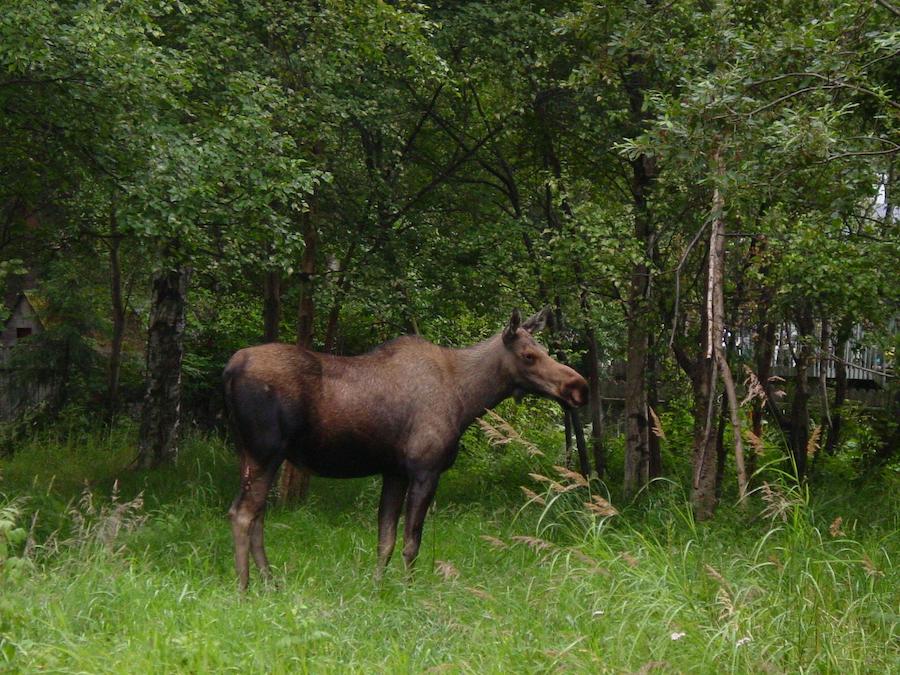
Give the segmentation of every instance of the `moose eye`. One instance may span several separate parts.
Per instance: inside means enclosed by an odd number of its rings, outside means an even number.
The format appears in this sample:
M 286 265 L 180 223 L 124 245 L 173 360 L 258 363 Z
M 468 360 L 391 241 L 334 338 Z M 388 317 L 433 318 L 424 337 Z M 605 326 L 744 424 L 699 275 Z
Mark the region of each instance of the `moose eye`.
M 535 359 L 535 355 L 530 352 L 526 352 L 522 354 L 522 358 L 526 363 L 530 364 L 534 363 Z

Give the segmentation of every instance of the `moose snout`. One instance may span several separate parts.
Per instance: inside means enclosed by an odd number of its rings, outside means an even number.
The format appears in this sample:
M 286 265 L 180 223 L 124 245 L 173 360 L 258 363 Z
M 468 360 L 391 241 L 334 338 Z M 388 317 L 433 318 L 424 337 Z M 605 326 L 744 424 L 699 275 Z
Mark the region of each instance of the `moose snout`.
M 562 385 L 560 394 L 562 399 L 571 407 L 579 407 L 585 404 L 588 399 L 588 384 L 584 378 L 576 374 L 575 376 Z

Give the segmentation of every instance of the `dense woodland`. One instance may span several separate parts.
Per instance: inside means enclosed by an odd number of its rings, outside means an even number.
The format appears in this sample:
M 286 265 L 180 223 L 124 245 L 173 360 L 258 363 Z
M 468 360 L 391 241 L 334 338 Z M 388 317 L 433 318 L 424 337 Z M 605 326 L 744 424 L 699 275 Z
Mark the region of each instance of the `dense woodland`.
M 25 289 L 38 304 L 44 331 L 18 342 L 3 364 L 16 382 L 48 382 L 53 395 L 2 422 L 0 456 L 9 461 L 0 494 L 29 485 L 30 468 L 80 455 L 65 438 L 98 439 L 70 467 L 98 461 L 81 479 L 119 477 L 136 490 L 166 489 L 175 476 L 195 476 L 226 507 L 237 475 L 226 451 L 216 460 L 233 480 L 204 481 L 202 439 L 223 448 L 222 368 L 235 349 L 277 339 L 336 354 L 358 354 L 400 334 L 414 333 L 444 346 L 467 346 L 500 330 L 513 310 L 552 307 L 553 321 L 542 339 L 552 354 L 589 378 L 591 403 L 567 414 L 547 401 L 507 407 L 464 436 L 460 475 L 479 474 L 470 494 L 486 495 L 495 481 L 524 482 L 535 453 L 591 478 L 593 526 L 622 515 L 606 501 L 695 521 L 750 518 L 761 510 L 778 523 L 801 502 L 868 495 L 869 504 L 890 504 L 898 470 L 897 318 L 900 314 L 898 175 L 900 164 L 900 6 L 890 0 L 850 1 L 432 2 L 229 0 L 191 2 L 7 0 L 0 12 L 0 274 L 8 304 Z M 885 612 L 850 637 L 876 634 L 878 646 L 817 663 L 802 647 L 772 649 L 761 661 L 731 661 L 736 669 L 786 671 L 811 669 L 886 672 L 896 655 L 896 595 L 889 592 L 899 513 L 884 510 L 883 533 L 858 572 Z M 880 352 L 879 406 L 853 401 L 844 357 L 848 345 Z M 625 559 L 625 575 L 645 571 L 597 539 L 584 552 L 605 566 Z M 638 643 L 608 668 L 638 669 L 654 652 Z M 553 517 L 552 480 L 530 485 L 531 502 Z M 706 571 L 717 600 L 739 606 L 740 589 Z M 34 509 L 14 500 L 0 516 L 21 532 Z M 0 654 L 10 660 L 29 651 L 2 638 L 20 624 L 0 622 Z M 88 662 L 71 655 L 20 662 L 23 668 Z M 692 661 L 665 656 L 676 670 L 722 658 L 709 649 Z M 214 659 L 162 662 L 173 668 L 225 667 Z M 550 670 L 550 661 L 514 654 L 509 663 Z M 416 655 L 405 668 L 431 666 L 452 655 Z M 281 497 L 296 497 L 305 480 L 289 473 Z M 776 347 L 789 350 L 788 371 L 773 372 Z M 461 671 L 499 668 L 487 654 Z M 660 561 L 684 542 L 660 543 Z M 227 570 L 228 544 L 218 538 L 222 570 Z M 556 657 L 577 670 L 592 662 Z

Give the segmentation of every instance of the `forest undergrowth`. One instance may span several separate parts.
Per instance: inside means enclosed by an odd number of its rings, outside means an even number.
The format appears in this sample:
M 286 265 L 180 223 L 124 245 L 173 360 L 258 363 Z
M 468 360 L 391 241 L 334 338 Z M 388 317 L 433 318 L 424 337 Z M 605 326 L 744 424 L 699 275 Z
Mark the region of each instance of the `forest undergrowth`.
M 895 672 L 900 663 L 897 476 L 890 472 L 864 481 L 798 486 L 776 470 L 760 477 L 746 506 L 735 506 L 726 496 L 713 522 L 695 523 L 680 484 L 657 480 L 631 504 L 623 504 L 596 479 L 589 484 L 548 455 L 559 439 L 551 434 L 539 441 L 543 456 L 519 447 L 493 448 L 471 431 L 456 467 L 445 474 L 426 527 L 416 574 L 408 581 L 396 555 L 381 586 L 373 583 L 378 480 L 314 481 L 308 501 L 297 509 L 271 508 L 266 525 L 267 547 L 276 572 L 277 587 L 265 587 L 254 574 L 247 597 L 237 594 L 226 510 L 236 488 L 236 460 L 224 439 L 197 432 L 185 439 L 177 466 L 139 474 L 124 470 L 134 453 L 134 429 L 125 426 L 102 433 L 39 434 L 0 463 L 0 672 L 552 672 Z

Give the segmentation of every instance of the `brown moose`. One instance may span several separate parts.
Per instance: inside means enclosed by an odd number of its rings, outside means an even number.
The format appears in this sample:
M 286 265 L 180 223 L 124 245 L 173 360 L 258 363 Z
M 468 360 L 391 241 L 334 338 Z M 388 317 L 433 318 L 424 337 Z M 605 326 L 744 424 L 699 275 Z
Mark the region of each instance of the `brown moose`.
M 479 416 L 509 396 L 530 393 L 552 398 L 567 406 L 580 406 L 587 400 L 587 383 L 576 371 L 554 360 L 532 335 L 544 327 L 549 311 L 545 309 L 522 323 L 519 312 L 514 310 L 507 326 L 495 336 L 465 349 L 442 348 L 417 337 L 400 337 L 358 357 L 341 357 L 312 352 L 294 345 L 272 343 L 243 349 L 234 354 L 224 371 L 225 396 L 240 458 L 240 490 L 230 509 L 236 566 L 241 591 L 248 587 L 250 554 L 265 579 L 271 576 L 263 542 L 263 525 L 267 494 L 279 467 L 285 459 L 320 476 L 342 478 L 382 474 L 383 483 L 378 514 L 379 527 L 376 578 L 380 578 L 393 552 L 399 515 L 406 499 L 403 557 L 410 570 L 419 550 L 424 519 L 442 473 L 453 465 L 462 433 Z

